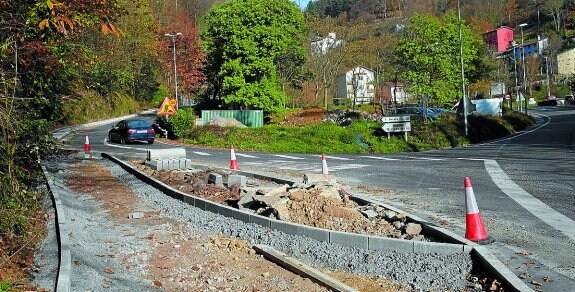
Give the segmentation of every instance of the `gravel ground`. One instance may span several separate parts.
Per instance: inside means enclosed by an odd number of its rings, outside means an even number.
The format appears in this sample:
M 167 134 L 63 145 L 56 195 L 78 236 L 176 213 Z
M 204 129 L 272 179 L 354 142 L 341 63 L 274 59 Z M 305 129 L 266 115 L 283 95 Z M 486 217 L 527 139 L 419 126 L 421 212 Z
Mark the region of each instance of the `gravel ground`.
M 466 277 L 472 269 L 472 261 L 467 254 L 445 255 L 424 255 L 389 252 L 370 251 L 320 242 L 304 237 L 289 235 L 276 231 L 264 229 L 258 225 L 245 223 L 198 209 L 171 198 L 152 187 L 138 180 L 110 161 L 103 160 L 98 162 L 110 170 L 111 174 L 127 185 L 142 202 L 142 209 L 153 207 L 160 212 L 160 217 L 187 222 L 187 228 L 195 234 L 206 237 L 222 235 L 247 241 L 251 244 L 265 244 L 301 260 L 312 266 L 321 267 L 331 270 L 341 270 L 356 274 L 380 276 L 411 284 L 417 290 L 426 291 L 465 290 L 468 283 Z M 51 172 L 55 172 L 57 187 L 71 222 L 70 234 L 73 260 L 72 291 L 85 291 L 85 287 L 90 287 L 90 291 L 109 291 L 108 287 L 113 284 L 114 290 L 149 290 L 152 283 L 143 279 L 148 270 L 146 255 L 150 248 L 144 240 L 133 240 L 144 237 L 151 231 L 135 228 L 130 223 L 122 224 L 115 222 L 113 228 L 104 229 L 94 232 L 94 228 L 108 224 L 106 216 L 98 216 L 106 211 L 88 197 L 79 196 L 62 183 L 67 175 L 66 162 L 51 162 L 47 166 Z M 134 256 L 127 272 L 117 273 L 124 265 L 113 254 L 132 254 L 145 256 Z M 38 269 L 43 273 L 57 262 L 57 257 L 44 257 L 43 268 Z M 39 281 L 45 276 L 38 274 L 35 278 Z M 111 271 L 105 275 L 94 271 Z

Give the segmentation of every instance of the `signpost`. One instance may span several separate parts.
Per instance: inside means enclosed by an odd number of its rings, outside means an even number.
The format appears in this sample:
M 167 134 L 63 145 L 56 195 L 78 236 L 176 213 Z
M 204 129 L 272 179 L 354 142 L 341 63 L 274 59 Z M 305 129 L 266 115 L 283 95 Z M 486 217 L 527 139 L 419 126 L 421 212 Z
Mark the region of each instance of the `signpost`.
M 411 131 L 411 125 L 409 116 L 390 116 L 388 117 L 382 117 L 383 124 L 382 128 L 388 135 L 388 139 L 390 139 L 390 132 L 404 132 L 405 137 L 405 141 L 407 141 L 407 132 Z

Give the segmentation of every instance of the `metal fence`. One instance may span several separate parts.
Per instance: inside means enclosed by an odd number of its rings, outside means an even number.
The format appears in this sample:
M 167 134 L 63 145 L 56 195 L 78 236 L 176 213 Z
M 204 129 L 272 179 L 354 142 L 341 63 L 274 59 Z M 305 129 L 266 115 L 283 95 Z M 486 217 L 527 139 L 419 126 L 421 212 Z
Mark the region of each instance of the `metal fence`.
M 208 123 L 213 117 L 218 116 L 224 118 L 233 118 L 237 120 L 243 124 L 249 127 L 259 127 L 263 126 L 264 115 L 262 110 L 203 110 L 201 116 L 202 114 L 202 120 L 204 124 L 208 124 Z

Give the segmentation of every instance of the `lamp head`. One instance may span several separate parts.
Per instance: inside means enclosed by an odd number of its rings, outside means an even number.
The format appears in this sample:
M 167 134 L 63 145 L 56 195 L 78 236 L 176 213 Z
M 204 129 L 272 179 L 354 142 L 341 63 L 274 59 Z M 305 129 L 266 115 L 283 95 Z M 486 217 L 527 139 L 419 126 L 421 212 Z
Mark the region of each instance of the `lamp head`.
M 518 25 L 520 26 L 518 27 L 523 27 L 529 25 L 526 23 L 522 23 Z

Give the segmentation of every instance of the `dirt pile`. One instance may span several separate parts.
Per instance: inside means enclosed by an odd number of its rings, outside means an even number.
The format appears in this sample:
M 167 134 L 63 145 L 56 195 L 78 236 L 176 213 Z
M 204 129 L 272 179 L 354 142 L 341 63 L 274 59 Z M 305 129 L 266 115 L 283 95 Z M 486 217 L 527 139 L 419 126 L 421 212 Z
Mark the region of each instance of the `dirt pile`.
M 314 124 L 320 124 L 324 118 L 325 114 L 325 110 L 321 108 L 312 108 L 306 109 L 300 111 L 296 113 L 285 117 L 283 122 L 280 123 L 280 125 L 285 126 L 302 126 Z
M 223 176 L 223 182 L 227 181 L 227 174 L 222 171 L 207 170 L 203 171 L 183 171 L 171 170 L 155 171 L 150 169 L 141 162 L 132 162 L 137 168 L 167 184 L 188 194 L 257 214 L 280 220 L 287 221 L 330 230 L 378 236 L 422 241 L 427 240 L 420 234 L 423 228 L 419 224 L 407 222 L 406 213 L 397 213 L 377 205 L 368 205 L 362 206 L 351 199 L 344 186 L 334 183 L 334 178 L 318 179 L 322 175 L 307 175 L 314 179 L 307 184 L 301 183 L 293 186 L 279 185 L 269 182 L 248 179 L 248 186 L 240 188 L 238 184 L 228 188 L 208 183 L 209 173 L 217 173 Z

